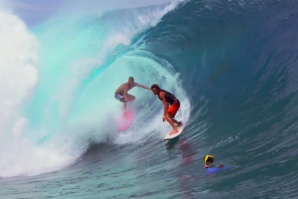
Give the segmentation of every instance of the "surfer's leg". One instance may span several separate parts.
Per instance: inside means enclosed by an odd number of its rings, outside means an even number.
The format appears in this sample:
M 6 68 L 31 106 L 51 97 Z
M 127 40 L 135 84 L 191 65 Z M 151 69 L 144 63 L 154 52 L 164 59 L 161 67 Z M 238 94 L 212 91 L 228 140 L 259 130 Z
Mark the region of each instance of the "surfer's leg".
M 127 94 L 128 100 L 129 101 L 125 101 L 124 97 L 123 100 L 123 104 L 124 102 L 123 109 L 124 110 L 125 110 L 128 102 L 131 102 L 135 100 L 135 97 L 133 95 Z
M 171 126 L 172 126 L 173 130 L 170 134 L 170 135 L 174 134 L 178 132 L 178 130 L 174 123 L 173 119 L 168 115 L 167 118 L 167 120 Z
M 132 95 L 127 93 L 127 98 L 128 96 L 129 101 L 131 101 L 131 102 L 135 100 L 135 96 Z
M 121 109 L 125 110 L 126 108 L 126 104 L 128 103 L 126 103 L 124 98 L 123 95 L 119 94 L 115 94 L 115 98 L 121 102 L 123 103 L 123 108 Z
M 177 103 L 172 105 L 168 108 L 167 115 L 167 119 L 169 123 L 170 123 L 173 128 L 173 131 L 169 134 L 171 135 L 177 133 L 178 131 L 177 127 L 181 126 L 182 124 L 183 123 L 179 122 L 176 120 L 174 118 L 176 114 L 179 109 L 180 105 L 180 103 Z M 173 125 L 176 124 L 177 124 L 177 126 Z
M 172 119 L 174 123 L 175 123 L 177 127 L 179 127 L 183 125 L 182 121 L 180 122 L 179 122 L 173 118 Z

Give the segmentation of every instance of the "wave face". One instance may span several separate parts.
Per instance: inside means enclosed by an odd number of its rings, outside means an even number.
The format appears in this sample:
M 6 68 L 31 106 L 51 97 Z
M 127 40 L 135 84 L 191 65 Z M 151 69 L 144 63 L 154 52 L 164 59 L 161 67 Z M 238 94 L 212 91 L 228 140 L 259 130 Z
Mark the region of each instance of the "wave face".
M 21 20 L 7 13 L 0 13 L 1 26 L 1 42 L 11 41 L 1 58 L 1 78 L 4 82 L 1 87 L 2 101 L 0 108 L 3 113 L 0 117 L 1 132 L 0 151 L 0 176 L 7 177 L 26 175 L 24 181 L 41 180 L 40 184 L 27 191 L 26 186 L 16 185 L 20 194 L 38 192 L 48 185 L 58 184 L 42 192 L 49 196 L 64 185 L 60 197 L 80 198 L 82 194 L 91 198 L 95 196 L 125 198 L 198 198 L 228 198 L 232 195 L 236 198 L 274 198 L 294 196 L 297 182 L 297 157 L 297 112 L 297 62 L 298 54 L 296 49 L 298 17 L 297 2 L 279 1 L 185 1 L 146 7 L 115 10 L 99 14 L 61 15 L 29 31 Z M 168 124 L 162 122 L 162 104 L 151 92 L 140 88 L 133 88 L 130 93 L 136 96 L 136 101 L 131 106 L 137 113 L 134 124 L 130 130 L 119 134 L 115 127 L 115 121 L 121 110 L 121 104 L 114 99 L 114 90 L 130 76 L 134 76 L 136 82 L 149 86 L 154 83 L 175 94 L 182 105 L 177 117 L 186 124 L 181 138 L 168 151 L 161 140 L 170 129 Z M 203 157 L 208 153 L 215 155 L 216 164 L 227 164 L 233 168 L 209 177 L 204 176 Z M 16 178 L 6 178 L 3 182 L 13 183 Z M 10 191 L 0 190 L 3 195 L 11 196 Z

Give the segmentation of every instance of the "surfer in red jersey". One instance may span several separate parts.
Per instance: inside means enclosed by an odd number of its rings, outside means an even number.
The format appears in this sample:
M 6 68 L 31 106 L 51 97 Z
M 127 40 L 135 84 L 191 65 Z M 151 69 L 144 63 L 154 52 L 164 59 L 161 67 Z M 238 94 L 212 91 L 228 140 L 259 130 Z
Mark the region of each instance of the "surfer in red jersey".
M 147 87 L 136 82 L 134 82 L 134 79 L 131 75 L 128 80 L 128 82 L 124 83 L 118 87 L 115 93 L 115 98 L 121 102 L 125 103 L 124 104 L 123 107 L 124 111 L 126 108 L 127 102 L 131 101 L 131 102 L 135 100 L 135 96 L 128 94 L 128 91 L 136 86 L 149 90 L 151 89 Z
M 160 88 L 157 84 L 153 84 L 151 87 L 151 89 L 155 96 L 156 94 L 158 97 L 162 102 L 164 106 L 164 114 L 162 119 L 163 121 L 167 120 L 172 127 L 173 129 L 173 131 L 169 134 L 172 135 L 179 132 L 178 131 L 177 127 L 178 127 L 184 124 L 181 122 L 176 121 L 174 118 L 180 107 L 180 101 L 171 93 Z

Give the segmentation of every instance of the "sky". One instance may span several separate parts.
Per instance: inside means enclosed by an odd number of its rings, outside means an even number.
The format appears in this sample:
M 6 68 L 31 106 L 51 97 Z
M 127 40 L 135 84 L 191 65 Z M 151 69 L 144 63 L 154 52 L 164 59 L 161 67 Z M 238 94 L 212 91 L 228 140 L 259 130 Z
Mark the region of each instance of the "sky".
M 4 9 L 4 11 L 8 11 L 7 10 L 13 14 L 17 15 L 19 17 L 30 27 L 37 25 L 50 17 L 57 11 L 62 1 L 58 0 L 0 0 L 1 9 Z
M 2 4 L 6 5 L 10 9 L 12 13 L 20 17 L 26 23 L 28 27 L 33 27 L 37 25 L 50 18 L 58 13 L 68 14 L 72 14 L 76 12 L 101 12 L 105 10 L 134 7 L 139 7 L 160 4 L 172 1 L 170 0 L 0 0 Z

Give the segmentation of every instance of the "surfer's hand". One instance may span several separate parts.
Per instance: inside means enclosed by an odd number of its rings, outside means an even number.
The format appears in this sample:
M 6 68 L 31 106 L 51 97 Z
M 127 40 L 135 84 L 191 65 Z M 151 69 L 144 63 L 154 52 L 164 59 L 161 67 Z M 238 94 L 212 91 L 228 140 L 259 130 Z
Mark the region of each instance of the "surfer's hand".
M 164 123 L 165 119 L 166 121 L 166 116 L 164 115 L 162 119 Z

